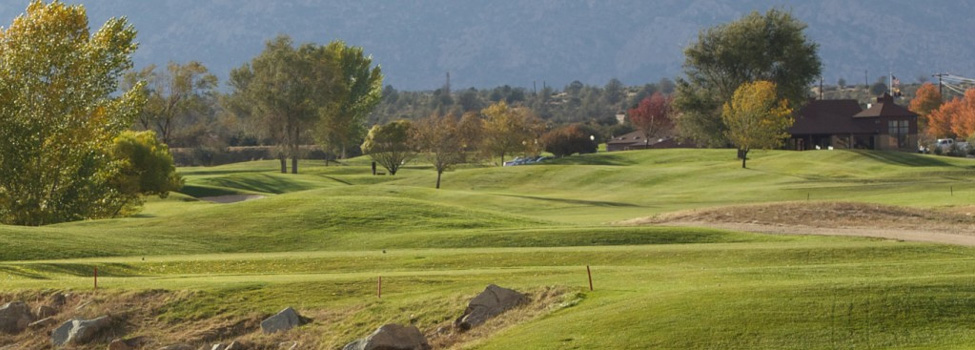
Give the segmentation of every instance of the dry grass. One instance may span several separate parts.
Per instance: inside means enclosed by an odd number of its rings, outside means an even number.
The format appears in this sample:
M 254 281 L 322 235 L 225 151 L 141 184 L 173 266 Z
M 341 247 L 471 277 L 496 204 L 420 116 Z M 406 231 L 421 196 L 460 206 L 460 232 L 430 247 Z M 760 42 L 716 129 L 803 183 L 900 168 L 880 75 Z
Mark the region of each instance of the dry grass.
M 528 321 L 544 315 L 561 306 L 569 290 L 564 287 L 544 287 L 527 293 L 529 297 L 528 303 L 494 318 L 475 328 L 465 332 L 460 332 L 452 326 L 455 318 L 461 315 L 457 315 L 449 320 L 436 325 L 426 331 L 426 335 L 433 349 L 456 349 L 475 344 L 483 339 L 487 339 L 492 335 L 511 326 Z
M 301 310 L 303 315 L 312 319 L 311 323 L 293 331 L 265 335 L 260 330 L 260 321 L 268 315 L 251 314 L 235 317 L 220 316 L 204 319 L 173 321 L 160 320 L 159 313 L 166 305 L 194 297 L 193 293 L 156 290 L 133 292 L 106 291 L 66 292 L 48 290 L 0 294 L 0 304 L 16 300 L 26 301 L 33 310 L 42 305 L 49 305 L 53 295 L 63 293 L 67 296 L 65 304 L 60 307 L 54 324 L 40 329 L 29 330 L 15 336 L 0 335 L 0 348 L 14 344 L 19 349 L 42 349 L 50 347 L 50 333 L 66 321 L 75 317 L 89 319 L 109 314 L 114 323 L 89 345 L 68 347 L 77 350 L 104 349 L 107 343 L 116 338 L 144 337 L 145 342 L 142 348 L 151 349 L 178 343 L 208 347 L 215 343 L 237 341 L 256 349 L 277 349 L 281 343 L 298 342 L 304 349 L 337 348 L 355 336 L 334 328 L 334 323 L 341 323 L 355 317 L 357 313 L 364 312 L 360 306 L 331 310 Z M 528 292 L 530 303 L 488 321 L 474 330 L 462 333 L 456 332 L 452 326 L 453 319 L 460 315 L 438 315 L 439 324 L 417 325 L 425 332 L 431 344 L 437 349 L 458 348 L 487 338 L 499 331 L 519 323 L 534 319 L 559 307 L 569 290 L 563 287 L 546 287 Z M 451 300 L 462 309 L 470 298 L 459 296 Z
M 971 208 L 957 208 L 953 210 L 927 210 L 878 204 L 843 202 L 785 202 L 777 203 L 721 207 L 677 212 L 621 222 L 628 225 L 661 224 L 680 222 L 738 223 L 785 226 L 802 226 L 828 228 L 862 228 L 952 232 L 975 232 L 975 219 L 972 215 Z

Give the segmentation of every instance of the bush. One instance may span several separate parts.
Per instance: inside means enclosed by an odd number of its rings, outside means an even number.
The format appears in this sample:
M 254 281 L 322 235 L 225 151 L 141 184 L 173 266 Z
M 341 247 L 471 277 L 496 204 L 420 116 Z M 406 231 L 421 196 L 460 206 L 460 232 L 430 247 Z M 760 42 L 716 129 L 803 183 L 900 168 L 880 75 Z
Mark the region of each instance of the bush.
M 562 157 L 578 153 L 596 153 L 597 145 L 596 141 L 592 140 L 593 134 L 587 133 L 585 128 L 578 124 L 573 124 L 561 128 L 550 131 L 543 135 L 541 139 L 546 151 L 551 153 L 557 157 Z

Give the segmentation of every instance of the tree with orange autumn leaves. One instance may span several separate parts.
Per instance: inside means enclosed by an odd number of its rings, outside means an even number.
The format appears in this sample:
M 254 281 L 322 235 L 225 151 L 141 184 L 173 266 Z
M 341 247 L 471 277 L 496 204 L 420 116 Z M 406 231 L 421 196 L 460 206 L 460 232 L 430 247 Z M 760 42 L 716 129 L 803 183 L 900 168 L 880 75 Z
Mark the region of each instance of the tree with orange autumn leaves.
M 955 98 L 945 103 L 935 110 L 931 111 L 927 118 L 927 131 L 931 136 L 938 137 L 957 137 L 966 139 L 972 137 L 975 132 L 975 89 L 968 89 L 962 98 Z
M 919 129 L 924 130 L 929 124 L 928 119 L 930 114 L 941 106 L 943 102 L 943 98 L 941 93 L 935 85 L 931 83 L 924 83 L 917 91 L 915 96 L 911 101 L 908 108 L 919 115 L 918 121 L 919 125 Z

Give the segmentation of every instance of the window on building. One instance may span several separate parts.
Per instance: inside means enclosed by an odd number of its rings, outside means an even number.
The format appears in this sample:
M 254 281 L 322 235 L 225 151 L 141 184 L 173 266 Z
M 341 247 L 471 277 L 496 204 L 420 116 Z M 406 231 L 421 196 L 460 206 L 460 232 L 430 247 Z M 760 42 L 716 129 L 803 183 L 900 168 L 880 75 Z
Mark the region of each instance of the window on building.
M 888 121 L 888 134 L 890 138 L 890 145 L 898 148 L 907 148 L 908 146 L 909 121 L 905 120 Z

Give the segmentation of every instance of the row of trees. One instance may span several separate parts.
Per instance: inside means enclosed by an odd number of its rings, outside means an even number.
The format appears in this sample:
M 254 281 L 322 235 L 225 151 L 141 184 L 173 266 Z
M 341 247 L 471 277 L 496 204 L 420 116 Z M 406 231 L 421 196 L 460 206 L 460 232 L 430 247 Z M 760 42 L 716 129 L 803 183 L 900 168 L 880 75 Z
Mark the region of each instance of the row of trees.
M 348 148 L 356 146 L 364 133 L 366 118 L 381 98 L 383 76 L 380 67 L 372 67 L 372 62 L 359 47 L 350 47 L 341 41 L 334 41 L 325 46 L 308 43 L 295 47 L 288 36 L 280 36 L 266 44 L 265 50 L 249 63 L 231 72 L 230 83 L 234 92 L 225 99 L 228 109 L 253 121 L 261 135 L 276 145 L 282 173 L 287 173 L 287 158 L 291 158 L 291 173 L 298 173 L 298 161 L 301 156 L 300 148 L 309 133 L 323 149 L 343 155 Z
M 362 151 L 393 175 L 399 171 L 400 167 L 417 155 L 424 155 L 437 172 L 436 188 L 440 188 L 442 173 L 455 165 L 495 158 L 503 164 L 507 156 L 516 154 L 539 155 L 543 150 L 550 152 L 559 157 L 579 153 L 591 153 L 597 151 L 592 130 L 580 124 L 573 124 L 545 132 L 545 123 L 527 108 L 510 106 L 504 101 L 499 101 L 478 112 L 468 112 L 459 117 L 452 113 L 443 114 L 436 112 L 425 118 L 415 121 L 403 119 L 372 127 L 369 131 L 362 146 Z

